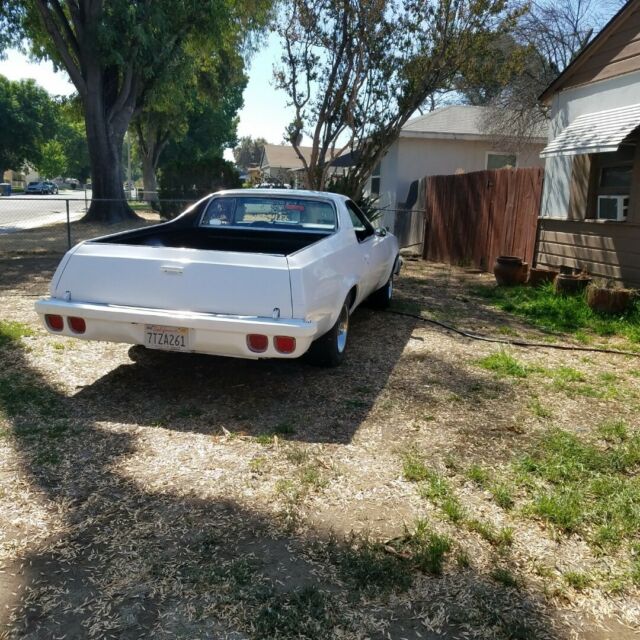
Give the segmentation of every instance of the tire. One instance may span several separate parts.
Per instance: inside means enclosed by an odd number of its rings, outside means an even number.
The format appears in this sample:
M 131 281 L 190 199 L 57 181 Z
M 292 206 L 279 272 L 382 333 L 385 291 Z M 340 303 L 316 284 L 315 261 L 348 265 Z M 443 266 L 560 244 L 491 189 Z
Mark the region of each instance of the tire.
M 340 312 L 338 319 L 331 330 L 313 342 L 307 354 L 307 358 L 310 363 L 316 366 L 327 367 L 335 367 L 341 364 L 344 359 L 348 342 L 349 314 L 349 306 L 346 300 Z
M 391 304 L 393 296 L 393 271 L 386 284 L 382 287 L 371 294 L 368 301 L 371 307 L 380 310 L 387 309 Z

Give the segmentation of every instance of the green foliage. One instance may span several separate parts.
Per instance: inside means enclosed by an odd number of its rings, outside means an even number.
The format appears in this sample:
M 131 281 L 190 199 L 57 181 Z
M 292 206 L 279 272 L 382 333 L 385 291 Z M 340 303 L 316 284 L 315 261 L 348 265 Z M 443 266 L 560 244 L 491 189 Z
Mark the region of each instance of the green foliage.
M 499 377 L 506 377 L 525 378 L 528 374 L 527 368 L 518 362 L 519 361 L 506 351 L 502 350 L 476 361 L 481 367 L 493 372 Z
M 29 337 L 34 335 L 33 329 L 27 325 L 19 322 L 0 320 L 0 347 L 4 346 L 17 341 L 23 337 Z
M 585 330 L 600 336 L 621 336 L 632 342 L 640 342 L 640 301 L 636 300 L 625 313 L 617 317 L 600 314 L 591 310 L 583 296 L 556 296 L 550 283 L 539 287 L 492 287 L 482 286 L 474 287 L 473 292 L 503 310 L 524 318 L 536 326 L 546 330 L 574 334 Z
M 497 567 L 492 570 L 490 574 L 493 579 L 501 584 L 506 587 L 514 588 L 518 586 L 518 581 L 511 571 L 503 567 Z
M 246 170 L 249 166 L 254 165 L 259 163 L 261 159 L 263 147 L 267 142 L 264 138 L 260 137 L 254 139 L 250 136 L 244 136 L 239 139 L 237 144 L 233 150 L 234 159 L 237 166 L 242 169 Z
M 578 591 L 581 591 L 587 588 L 593 583 L 593 579 L 588 574 L 581 572 L 574 571 L 570 571 L 563 574 L 563 578 L 567 584 Z
M 41 175 L 52 178 L 65 175 L 67 168 L 67 160 L 62 143 L 58 140 L 50 140 L 43 144 L 40 153 L 41 157 L 38 163 L 38 169 Z
M 53 137 L 56 124 L 57 106 L 45 90 L 37 86 L 33 80 L 11 81 L 0 75 L 0 120 L 2 131 L 0 138 L 0 174 L 8 169 L 21 170 L 25 162 L 38 166 L 42 158 L 42 146 Z
M 597 441 L 591 442 L 563 430 L 556 429 L 548 431 L 531 453 L 520 460 L 516 466 L 520 482 L 526 487 L 532 497 L 527 511 L 544 519 L 568 533 L 578 532 L 595 545 L 605 547 L 617 547 L 626 540 L 631 540 L 640 534 L 640 480 L 637 475 L 640 468 L 640 433 L 630 430 L 623 422 L 603 424 L 599 432 L 607 441 L 608 447 L 602 448 Z

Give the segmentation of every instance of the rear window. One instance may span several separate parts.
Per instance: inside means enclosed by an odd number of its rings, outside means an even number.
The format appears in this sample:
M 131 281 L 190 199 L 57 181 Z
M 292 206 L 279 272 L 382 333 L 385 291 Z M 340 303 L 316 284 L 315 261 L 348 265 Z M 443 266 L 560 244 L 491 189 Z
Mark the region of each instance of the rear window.
M 205 227 L 222 226 L 269 228 L 276 229 L 334 231 L 336 227 L 336 214 L 332 203 L 302 198 L 277 197 L 239 197 L 221 197 L 213 198 L 204 213 L 200 225 Z

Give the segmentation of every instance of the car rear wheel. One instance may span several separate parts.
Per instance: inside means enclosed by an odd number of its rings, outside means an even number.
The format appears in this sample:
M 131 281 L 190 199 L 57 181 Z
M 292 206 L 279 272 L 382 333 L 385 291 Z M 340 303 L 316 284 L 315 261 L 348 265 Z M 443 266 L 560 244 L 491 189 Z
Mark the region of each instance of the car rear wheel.
M 334 367 L 339 365 L 344 359 L 348 342 L 349 320 L 349 304 L 345 301 L 336 322 L 330 331 L 312 343 L 307 355 L 310 363 L 317 366 L 328 367 Z
M 392 302 L 393 294 L 393 272 L 389 278 L 389 279 L 385 285 L 371 294 L 368 301 L 373 308 L 382 310 L 388 308 Z

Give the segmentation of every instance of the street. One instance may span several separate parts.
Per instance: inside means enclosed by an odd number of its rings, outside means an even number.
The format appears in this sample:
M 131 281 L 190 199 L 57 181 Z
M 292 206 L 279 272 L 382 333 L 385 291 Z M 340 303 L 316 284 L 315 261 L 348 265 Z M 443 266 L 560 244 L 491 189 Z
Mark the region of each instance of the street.
M 69 213 L 72 221 L 80 219 L 85 214 L 85 195 L 84 191 L 62 191 L 58 194 L 49 196 L 41 195 L 20 195 L 5 197 L 0 197 L 0 235 L 20 230 L 35 228 L 66 221 L 66 202 L 69 201 Z M 92 193 L 88 192 L 89 198 Z

